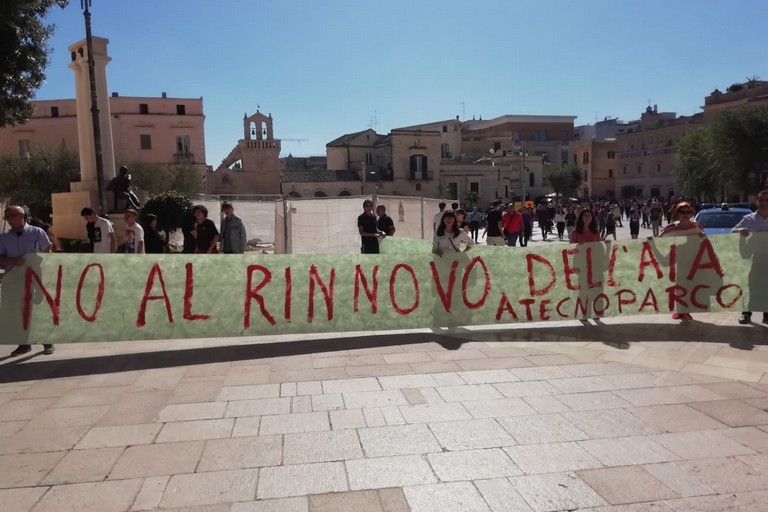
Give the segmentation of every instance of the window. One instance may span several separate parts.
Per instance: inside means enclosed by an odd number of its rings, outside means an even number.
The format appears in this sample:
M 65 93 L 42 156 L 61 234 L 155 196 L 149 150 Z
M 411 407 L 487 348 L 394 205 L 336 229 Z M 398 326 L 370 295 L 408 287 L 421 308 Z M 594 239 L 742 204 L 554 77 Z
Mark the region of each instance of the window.
M 373 164 L 373 153 L 369 152 L 367 152 L 366 155 L 366 163 L 369 164 Z
M 493 148 L 495 152 L 501 149 L 501 143 L 499 142 L 494 142 Z
M 177 104 L 176 107 L 176 111 L 177 115 L 185 115 L 186 113 L 185 109 L 185 105 L 181 104 Z
M 608 169 L 608 176 L 609 178 L 613 178 L 613 169 Z
M 588 181 L 588 170 L 585 169 L 584 172 L 584 180 L 585 182 Z
M 642 173 L 642 164 L 638 164 L 637 167 L 637 173 L 640 174 Z
M 421 184 L 419 183 L 418 182 L 415 186 L 415 190 L 417 191 L 421 191 Z
M 548 134 L 547 130 L 536 130 L 535 132 L 534 139 L 537 141 L 547 141 L 548 139 Z
M 569 131 L 567 130 L 562 130 L 561 135 L 561 142 L 568 142 L 570 137 L 569 136 Z
M 518 131 L 513 131 L 513 139 L 515 142 L 519 142 L 520 140 L 520 132 Z
M 582 159 L 582 163 L 585 164 L 589 164 L 589 152 L 583 152 Z
M 447 125 L 443 125 L 442 127 L 442 131 L 443 133 L 447 133 L 448 129 Z
M 412 155 L 410 158 L 410 178 L 414 180 L 421 180 L 428 179 L 427 162 L 427 155 Z
M 27 159 L 31 158 L 31 141 L 28 139 L 22 139 L 18 141 L 19 149 L 19 154 L 21 158 L 25 158 Z
M 149 134 L 141 134 L 140 137 L 140 149 L 145 150 L 151 150 L 152 148 L 151 135 Z
M 59 117 L 59 108 L 56 106 L 52 106 L 50 110 L 51 114 L 51 117 L 55 118 Z
M 625 165 L 623 168 L 623 174 L 626 175 L 627 173 L 627 168 Z
M 441 158 L 451 158 L 451 156 L 450 147 L 448 143 L 445 143 L 441 145 Z
M 479 193 L 479 182 L 470 182 L 470 193 L 480 194 Z
M 529 185 L 530 187 L 534 187 L 535 185 L 535 175 L 534 173 L 530 173 L 528 174 L 529 178 Z
M 576 165 L 578 164 L 577 158 L 578 160 L 578 158 L 576 154 L 574 154 L 573 157 L 573 164 Z
M 182 136 L 176 136 L 176 153 L 180 155 L 189 155 L 191 152 L 190 136 L 186 135 Z
M 458 183 L 454 182 L 449 182 L 447 186 L 447 191 L 449 198 L 453 200 L 457 200 L 458 198 Z
M 661 163 L 657 163 L 656 170 L 659 174 L 661 171 Z
M 139 113 L 142 115 L 146 115 L 149 113 L 148 104 L 142 103 L 143 104 L 139 104 Z
M 615 152 L 613 151 L 608 151 L 607 154 L 607 158 L 610 159 L 615 159 Z

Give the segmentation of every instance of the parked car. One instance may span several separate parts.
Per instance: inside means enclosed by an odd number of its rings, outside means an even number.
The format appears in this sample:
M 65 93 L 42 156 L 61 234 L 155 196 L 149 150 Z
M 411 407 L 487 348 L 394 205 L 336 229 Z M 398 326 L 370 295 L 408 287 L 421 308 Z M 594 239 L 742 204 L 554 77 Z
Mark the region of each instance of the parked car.
M 731 233 L 732 228 L 746 215 L 753 212 L 750 208 L 734 207 L 725 204 L 718 208 L 701 209 L 694 219 L 701 224 L 704 229 L 705 234 L 709 235 L 714 234 L 724 234 Z

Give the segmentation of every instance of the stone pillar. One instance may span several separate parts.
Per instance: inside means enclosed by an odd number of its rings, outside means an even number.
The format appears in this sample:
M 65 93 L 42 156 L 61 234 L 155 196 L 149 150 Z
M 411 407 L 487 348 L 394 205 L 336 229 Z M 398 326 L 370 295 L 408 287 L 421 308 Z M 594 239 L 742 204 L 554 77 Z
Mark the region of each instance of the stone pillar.
M 96 172 L 95 149 L 91 108 L 91 94 L 86 40 L 84 39 L 68 47 L 71 54 L 71 60 L 69 67 L 75 72 L 75 85 L 81 181 L 71 183 L 71 191 L 98 192 Z M 93 36 L 94 64 L 97 101 L 99 112 L 103 165 L 103 182 L 105 187 L 115 175 L 115 163 L 106 72 L 106 64 L 112 60 L 107 54 L 108 39 Z M 93 204 L 94 209 L 99 205 Z
M 75 90 L 81 181 L 70 183 L 70 192 L 52 194 L 52 202 L 54 231 L 60 239 L 86 239 L 85 224 L 79 213 L 83 207 L 91 207 L 98 211 L 98 185 L 96 173 L 95 145 L 91 109 L 91 94 L 86 40 L 84 39 L 68 47 L 71 54 L 71 61 L 69 66 L 75 73 Z M 100 125 L 103 167 L 103 182 L 105 188 L 115 175 L 114 149 L 106 74 L 106 65 L 111 59 L 107 54 L 108 39 L 93 36 L 95 82 Z

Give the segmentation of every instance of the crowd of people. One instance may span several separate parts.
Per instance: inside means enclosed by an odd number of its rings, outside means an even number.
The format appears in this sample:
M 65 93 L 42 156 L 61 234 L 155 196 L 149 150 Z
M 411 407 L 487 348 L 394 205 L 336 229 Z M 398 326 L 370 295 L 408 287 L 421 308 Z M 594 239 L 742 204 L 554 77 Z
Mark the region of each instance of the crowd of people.
M 447 209 L 447 203 L 439 202 L 439 209 L 434 215 L 432 253 L 441 257 L 447 253 L 467 252 L 479 241 L 479 231 L 482 227 L 486 245 L 514 247 L 518 244 L 525 248 L 531 240 L 535 222 L 537 224 L 545 241 L 551 236 L 575 244 L 617 240 L 616 230 L 627 221 L 632 239 L 638 239 L 641 229 L 651 230 L 648 238 L 675 236 L 704 236 L 704 228 L 694 220 L 696 209 L 692 202 L 669 198 L 662 201 L 655 199 L 644 201 L 586 201 L 575 204 L 559 205 L 546 201 L 536 207 L 520 206 L 510 203 L 504 206 L 500 200 L 494 201 L 484 213 L 475 206 L 469 214 L 455 202 Z M 375 216 L 373 202 L 366 199 L 363 205 L 364 211 L 358 218 L 358 227 L 362 241 L 361 254 L 379 254 L 379 240 L 394 234 L 395 228 L 384 207 L 380 205 Z M 747 215 L 732 229 L 746 237 L 752 232 L 768 232 L 768 189 L 757 194 L 757 211 Z M 692 320 L 690 312 L 674 312 L 673 320 Z M 744 310 L 738 321 L 743 324 L 750 323 L 752 312 Z M 764 312 L 762 322 L 768 324 L 768 312 Z

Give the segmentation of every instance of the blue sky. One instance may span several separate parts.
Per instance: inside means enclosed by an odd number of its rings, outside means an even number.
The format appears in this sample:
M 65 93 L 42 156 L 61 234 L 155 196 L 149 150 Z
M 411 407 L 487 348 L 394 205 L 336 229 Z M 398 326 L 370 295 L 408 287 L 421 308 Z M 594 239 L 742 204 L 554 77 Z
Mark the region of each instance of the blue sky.
M 242 136 L 242 114 L 260 111 L 273 114 L 276 138 L 309 140 L 283 143 L 283 155 L 325 155 L 325 144 L 341 135 L 374 127 L 380 134 L 401 126 L 453 118 L 490 118 L 507 114 L 576 115 L 576 125 L 591 123 L 606 116 L 629 120 L 637 118 L 649 103 L 686 116 L 698 112 L 706 94 L 756 75 L 768 80 L 768 1 L 758 0 L 392 0 L 93 0 L 93 34 L 110 39 L 109 89 L 126 96 L 204 97 L 207 163 L 216 167 Z M 50 45 L 54 48 L 45 83 L 36 99 L 74 98 L 74 79 L 66 46 L 84 38 L 84 23 L 78 0 L 71 0 L 69 8 L 52 10 L 48 19 L 58 27 Z

